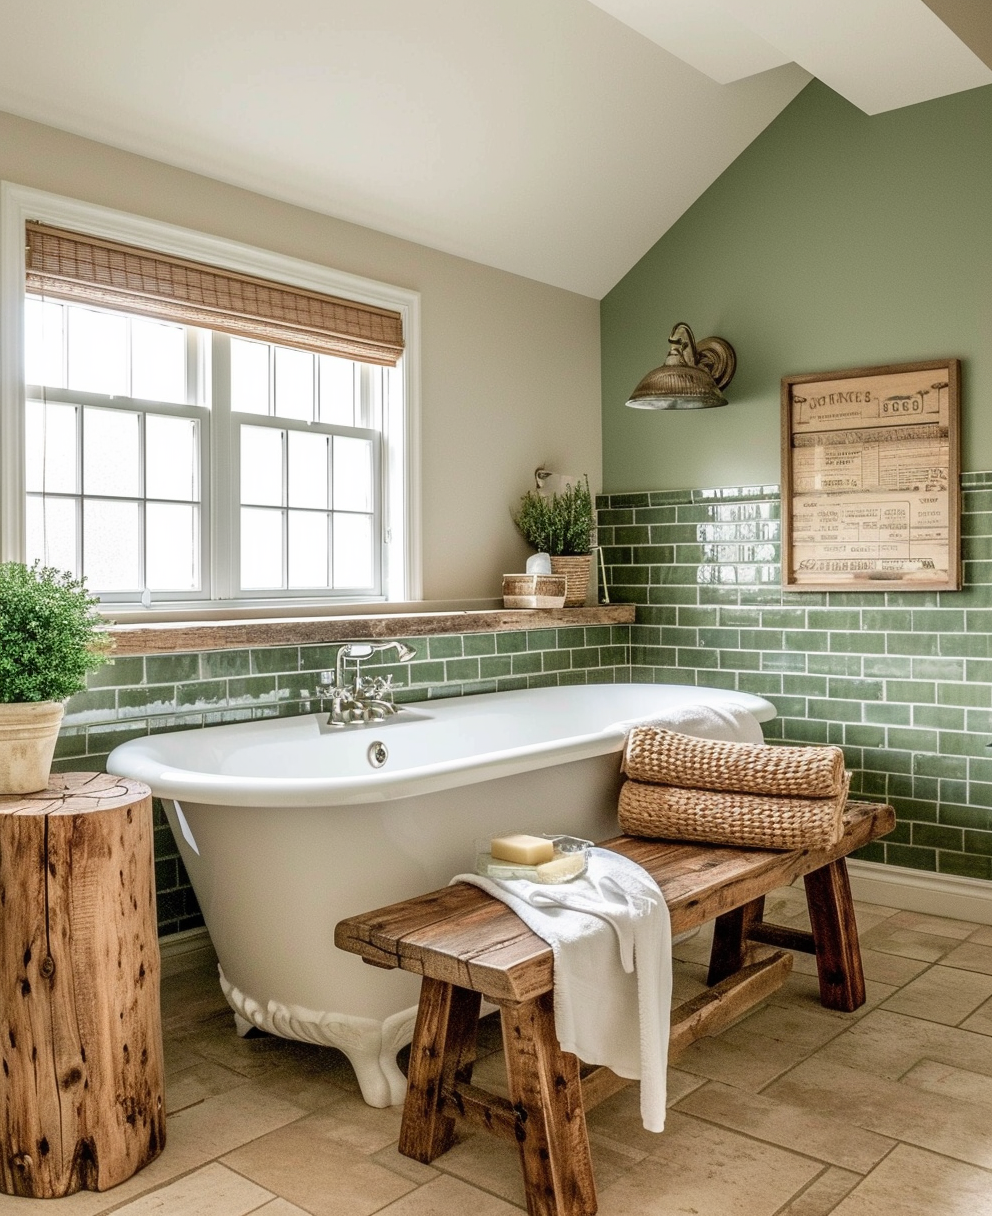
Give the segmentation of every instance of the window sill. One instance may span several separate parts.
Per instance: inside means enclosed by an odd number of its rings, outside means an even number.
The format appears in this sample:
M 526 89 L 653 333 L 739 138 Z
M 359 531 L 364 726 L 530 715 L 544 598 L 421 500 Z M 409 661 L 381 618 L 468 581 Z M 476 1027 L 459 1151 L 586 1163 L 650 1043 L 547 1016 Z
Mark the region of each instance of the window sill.
M 499 608 L 451 611 L 387 612 L 379 614 L 302 616 L 262 619 L 232 619 L 111 624 L 107 631 L 115 638 L 115 656 L 160 654 L 330 643 L 369 639 L 408 638 L 450 634 L 501 632 L 569 626 L 629 624 L 634 621 L 635 605 L 621 604 L 564 609 L 518 610 Z

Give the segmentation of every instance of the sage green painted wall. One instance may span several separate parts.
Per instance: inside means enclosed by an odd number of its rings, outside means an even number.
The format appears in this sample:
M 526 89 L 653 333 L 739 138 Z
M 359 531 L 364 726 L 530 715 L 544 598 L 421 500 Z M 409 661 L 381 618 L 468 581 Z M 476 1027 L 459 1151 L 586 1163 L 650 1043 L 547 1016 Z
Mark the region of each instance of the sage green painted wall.
M 602 301 L 604 490 L 676 489 L 779 482 L 779 383 L 784 374 L 949 356 L 963 359 L 963 469 L 992 469 L 992 86 L 870 117 L 815 80 L 774 121 Z M 643 374 L 664 360 L 670 327 L 685 319 L 699 337 L 715 333 L 732 341 L 740 362 L 727 409 L 662 414 L 625 409 L 624 401 Z

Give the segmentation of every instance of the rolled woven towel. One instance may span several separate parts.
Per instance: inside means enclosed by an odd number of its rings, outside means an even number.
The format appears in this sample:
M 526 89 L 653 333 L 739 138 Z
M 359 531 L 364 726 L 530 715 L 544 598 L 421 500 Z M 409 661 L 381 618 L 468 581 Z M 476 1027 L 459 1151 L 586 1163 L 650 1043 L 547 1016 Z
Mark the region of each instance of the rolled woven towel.
M 662 729 L 638 726 L 628 735 L 622 770 L 635 781 L 698 789 L 808 798 L 833 797 L 846 788 L 843 752 L 835 746 L 804 747 L 775 746 L 701 739 Z
M 621 789 L 618 811 L 620 830 L 629 835 L 785 850 L 828 847 L 838 842 L 843 834 L 843 816 L 849 778 L 845 777 L 840 793 L 828 798 L 807 798 L 726 792 L 666 786 L 627 780 Z

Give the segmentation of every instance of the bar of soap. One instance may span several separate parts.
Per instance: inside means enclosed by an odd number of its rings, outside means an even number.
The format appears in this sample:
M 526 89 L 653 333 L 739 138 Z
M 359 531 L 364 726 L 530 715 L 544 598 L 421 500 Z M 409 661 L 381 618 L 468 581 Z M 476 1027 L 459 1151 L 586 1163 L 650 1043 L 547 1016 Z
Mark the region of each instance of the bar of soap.
M 536 882 L 549 884 L 565 882 L 582 873 L 586 866 L 586 858 L 584 853 L 579 852 L 557 856 L 553 860 L 536 865 Z
M 517 834 L 492 839 L 490 846 L 491 855 L 496 860 L 534 866 L 551 861 L 554 856 L 554 845 L 552 841 L 544 838 L 522 834 Z

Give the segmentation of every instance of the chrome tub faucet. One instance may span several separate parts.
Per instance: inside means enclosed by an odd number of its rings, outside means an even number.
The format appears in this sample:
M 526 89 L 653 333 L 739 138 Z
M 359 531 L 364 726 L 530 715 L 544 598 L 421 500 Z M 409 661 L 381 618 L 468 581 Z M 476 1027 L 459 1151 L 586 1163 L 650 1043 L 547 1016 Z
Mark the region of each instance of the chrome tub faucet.
M 409 662 L 416 656 L 415 649 L 397 641 L 380 642 L 349 642 L 342 645 L 337 652 L 335 672 L 323 671 L 315 691 L 317 696 L 332 702 L 327 725 L 338 727 L 381 721 L 397 712 L 393 699 L 392 676 L 366 678 L 361 675 L 361 663 L 375 655 L 395 649 L 400 662 Z M 355 670 L 351 683 L 346 683 L 346 668 L 350 665 Z

